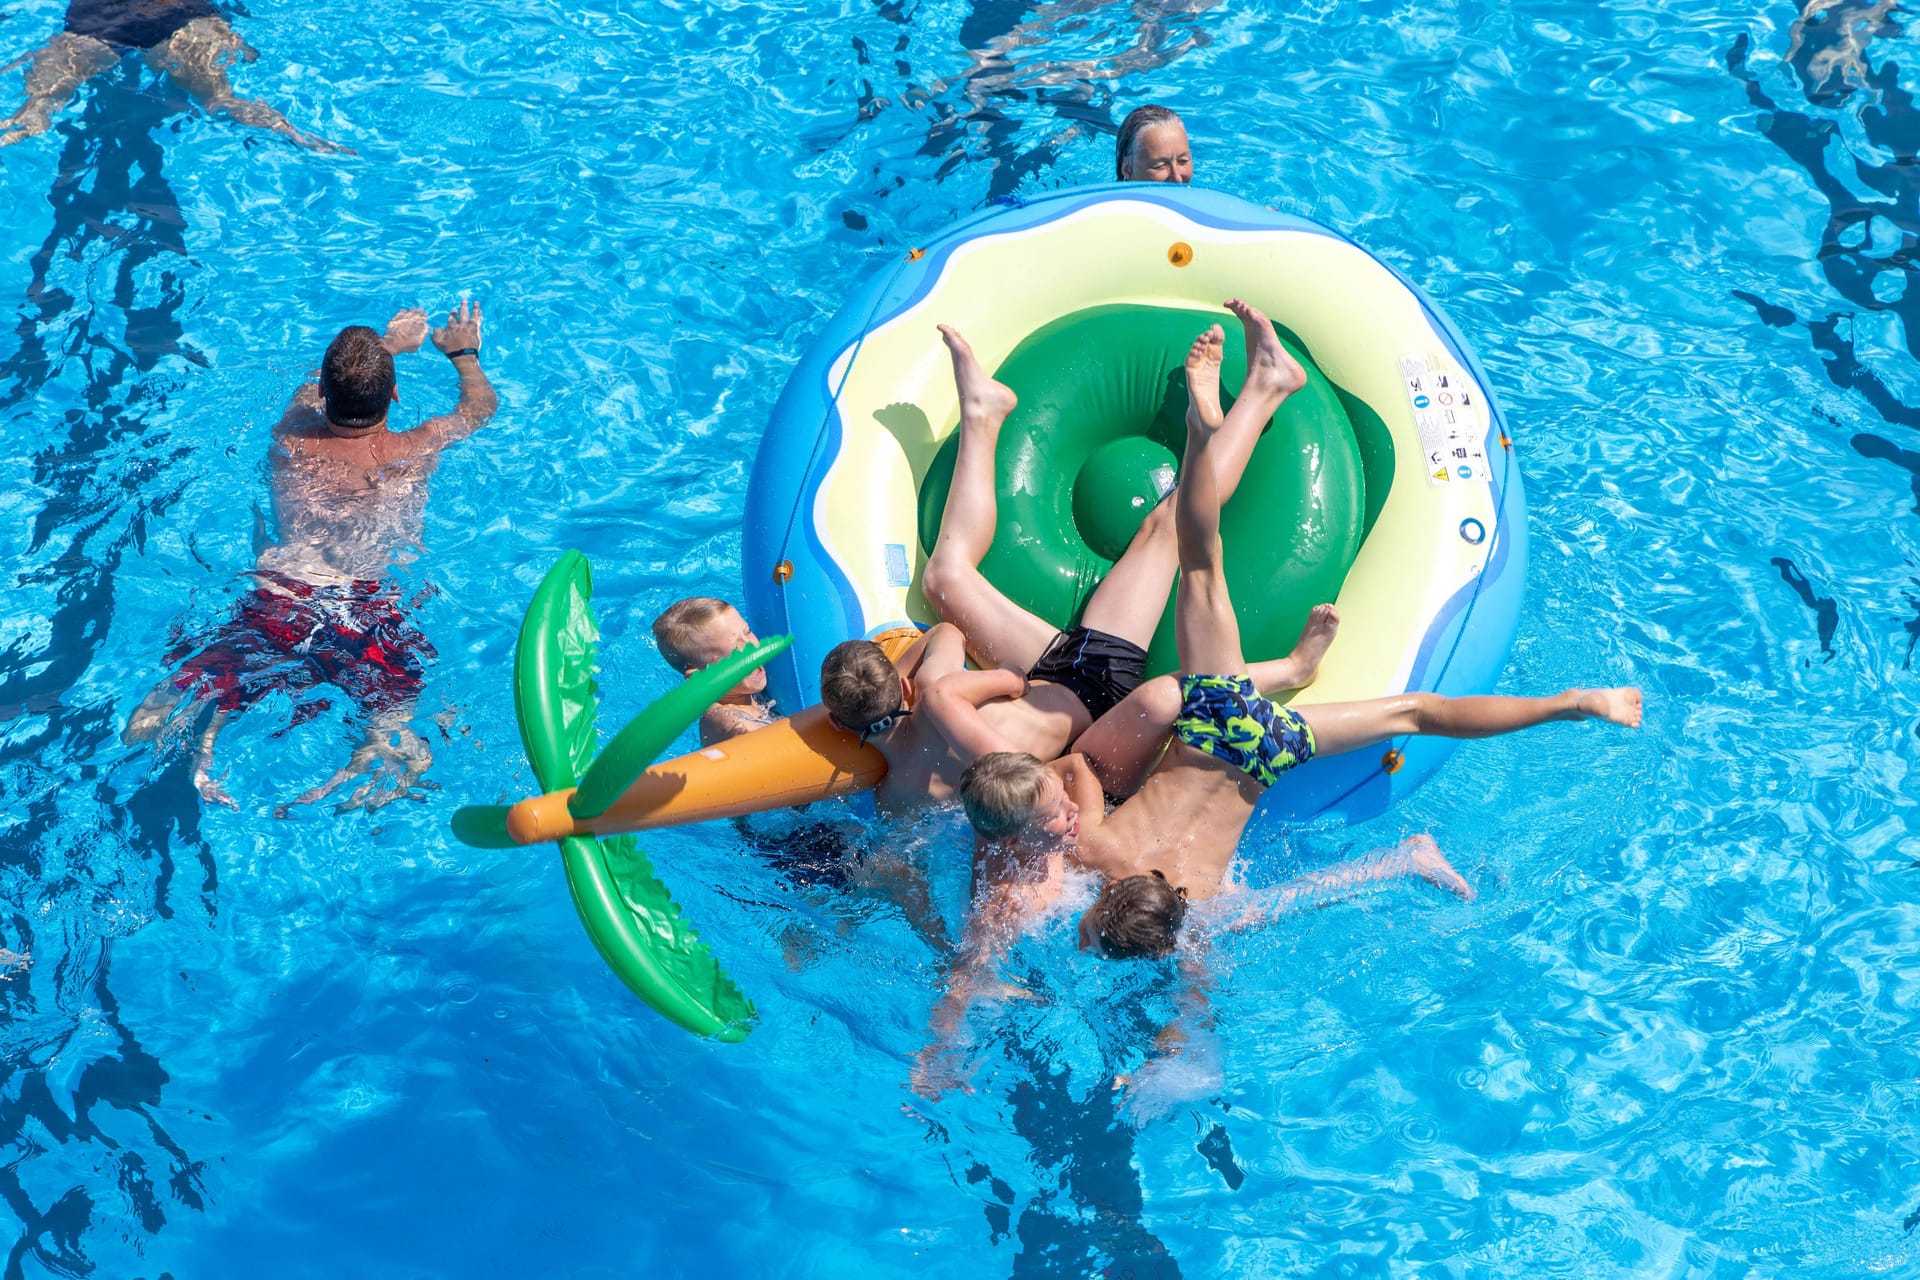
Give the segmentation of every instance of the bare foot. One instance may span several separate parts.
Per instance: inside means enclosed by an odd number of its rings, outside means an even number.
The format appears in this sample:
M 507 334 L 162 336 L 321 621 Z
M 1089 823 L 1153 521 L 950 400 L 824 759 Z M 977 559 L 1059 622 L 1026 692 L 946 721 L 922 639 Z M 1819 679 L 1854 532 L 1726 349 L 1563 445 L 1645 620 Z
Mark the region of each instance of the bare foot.
M 1216 323 L 1195 339 L 1185 360 L 1185 372 L 1189 396 L 1187 423 L 1189 431 L 1198 429 L 1215 430 L 1223 424 L 1224 416 L 1220 401 L 1220 379 L 1224 345 L 1224 330 Z
M 1583 718 L 1597 718 L 1633 729 L 1641 728 L 1643 696 L 1640 689 L 1633 687 L 1618 687 L 1609 689 L 1587 690 L 1579 694 L 1576 707 Z
M 214 779 L 206 768 L 196 768 L 193 775 L 193 781 L 196 789 L 204 801 L 238 811 L 239 806 L 224 788 L 224 776 L 220 779 Z
M 944 324 L 937 326 L 951 354 L 956 385 L 960 396 L 962 423 L 984 422 L 996 427 L 1017 405 L 1017 397 L 1010 388 L 992 378 L 979 363 L 970 346 L 955 328 Z
M 1423 834 L 1409 838 L 1399 848 L 1408 858 L 1413 872 L 1423 880 L 1468 902 L 1475 901 L 1477 893 L 1448 861 L 1434 840 L 1428 835 Z
M 1262 311 L 1235 297 L 1224 304 L 1241 322 L 1245 331 L 1248 369 L 1247 380 L 1242 393 L 1253 392 L 1270 394 L 1282 399 L 1304 386 L 1307 379 L 1303 368 L 1293 359 L 1279 339 L 1269 318 Z
M 1328 602 L 1313 607 L 1294 649 L 1288 656 L 1288 662 L 1298 664 L 1299 682 L 1293 687 L 1303 687 L 1315 678 L 1320 664 L 1338 631 L 1340 619 L 1335 607 Z

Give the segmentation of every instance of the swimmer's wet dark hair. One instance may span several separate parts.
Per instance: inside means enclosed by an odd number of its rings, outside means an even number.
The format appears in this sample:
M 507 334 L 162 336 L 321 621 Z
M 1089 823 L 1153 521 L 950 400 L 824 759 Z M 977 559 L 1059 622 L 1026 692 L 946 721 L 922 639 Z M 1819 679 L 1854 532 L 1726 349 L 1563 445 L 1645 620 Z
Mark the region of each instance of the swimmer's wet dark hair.
M 839 724 L 857 733 L 882 732 L 881 724 L 902 711 L 904 695 L 898 670 L 878 645 L 866 640 L 849 640 L 835 647 L 824 659 L 821 670 L 821 700 Z
M 1134 109 L 1123 121 L 1117 134 L 1115 164 L 1117 180 L 1128 180 L 1128 169 L 1133 149 L 1141 132 L 1148 128 L 1167 123 L 1182 123 L 1180 116 L 1170 108 L 1157 105 L 1147 105 Z
M 321 366 L 320 385 L 328 421 L 343 427 L 369 427 L 381 421 L 388 413 L 395 384 L 395 370 L 392 356 L 378 333 L 367 326 L 357 325 L 344 328 L 328 347 Z
M 1102 955 L 1116 959 L 1165 957 L 1174 951 L 1187 908 L 1186 891 L 1172 886 L 1157 868 L 1149 874 L 1137 875 L 1109 883 L 1088 912 Z

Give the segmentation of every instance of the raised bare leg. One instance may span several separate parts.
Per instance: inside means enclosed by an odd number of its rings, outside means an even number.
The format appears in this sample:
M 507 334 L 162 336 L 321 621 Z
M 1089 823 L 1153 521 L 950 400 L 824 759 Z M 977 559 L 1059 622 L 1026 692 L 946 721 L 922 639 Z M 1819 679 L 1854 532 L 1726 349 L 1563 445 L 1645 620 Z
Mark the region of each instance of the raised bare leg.
M 1175 497 L 1175 516 L 1180 574 L 1176 605 L 1176 639 L 1181 671 L 1186 674 L 1235 675 L 1247 674 L 1237 620 L 1224 575 L 1223 551 L 1219 531 L 1221 502 L 1213 451 L 1220 433 L 1190 414 L 1184 461 Z
M 259 53 L 246 43 L 222 17 L 197 18 L 174 33 L 167 43 L 146 51 L 146 60 L 154 70 L 168 74 L 207 112 L 226 116 L 244 125 L 279 133 L 302 147 L 321 152 L 353 152 L 294 127 L 282 114 L 264 102 L 235 97 L 226 69 L 235 63 L 256 61 Z
M 1305 373 L 1286 351 L 1266 314 L 1236 298 L 1225 304 L 1242 323 L 1249 372 L 1232 409 L 1223 414 L 1220 403 L 1220 374 L 1225 332 L 1216 324 L 1196 339 L 1184 362 L 1189 396 L 1188 422 L 1218 429 L 1211 456 L 1222 505 L 1233 496 L 1262 435 L 1280 404 L 1305 383 Z M 1088 603 L 1082 619 L 1083 624 L 1148 646 L 1160 622 L 1179 562 L 1171 502 L 1162 502 L 1149 516 Z
M 943 324 L 939 329 L 951 353 L 961 409 L 960 441 L 941 529 L 923 573 L 922 589 L 937 613 L 962 631 L 973 654 L 983 662 L 1024 671 L 1036 662 L 1054 638 L 1056 629 L 1007 598 L 981 574 L 978 567 L 993 542 L 997 520 L 995 457 L 1000 427 L 1018 403 L 1013 391 L 988 375 L 959 331 Z
M 4 124 L 0 124 L 0 146 L 10 145 L 45 132 L 51 125 L 51 116 L 69 104 L 83 83 L 116 65 L 119 56 L 112 47 L 93 37 L 61 32 L 45 46 L 8 65 L 7 71 L 23 62 L 29 63 L 25 77 L 26 101 Z
M 1642 720 L 1642 694 L 1636 687 L 1572 690 L 1549 697 L 1476 696 L 1452 698 L 1430 693 L 1414 693 L 1363 702 L 1315 705 L 1297 709 L 1314 734 L 1316 755 L 1330 756 L 1367 747 L 1400 736 L 1423 735 L 1462 739 L 1496 736 L 1549 722 L 1597 719 L 1637 730 Z
M 1257 689 L 1264 694 L 1307 687 L 1316 677 L 1320 664 L 1336 635 L 1339 627 L 1338 612 L 1332 604 L 1321 604 L 1313 607 L 1293 650 L 1284 657 L 1250 663 L 1250 674 Z
M 1234 496 L 1255 447 L 1281 403 L 1306 383 L 1306 373 L 1287 351 L 1267 315 L 1236 297 L 1224 304 L 1242 323 L 1247 362 L 1247 374 L 1233 408 L 1224 415 L 1213 458 L 1222 506 Z
M 1150 511 L 1119 560 L 1113 565 L 1088 602 L 1082 616 L 1082 625 L 1119 636 L 1143 647 L 1149 646 L 1163 614 L 1179 563 L 1170 500 L 1163 500 Z M 1224 419 L 1220 404 L 1220 374 L 1223 358 L 1224 330 L 1216 323 L 1195 339 L 1184 362 L 1189 397 L 1187 420 L 1190 426 L 1197 421 L 1213 431 L 1223 429 Z M 1259 431 L 1255 428 L 1248 443 L 1246 457 Z M 1238 464 L 1244 469 L 1245 455 Z M 1231 480 L 1238 482 L 1237 470 Z

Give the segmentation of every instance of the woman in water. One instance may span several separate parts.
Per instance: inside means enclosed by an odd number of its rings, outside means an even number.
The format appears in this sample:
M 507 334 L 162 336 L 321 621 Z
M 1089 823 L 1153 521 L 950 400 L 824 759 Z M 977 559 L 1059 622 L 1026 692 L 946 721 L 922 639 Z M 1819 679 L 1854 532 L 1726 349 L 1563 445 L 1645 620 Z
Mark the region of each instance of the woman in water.
M 1124 120 L 1119 131 L 1116 146 L 1116 175 L 1119 181 L 1150 181 L 1186 184 L 1192 181 L 1193 165 L 1187 133 L 1179 115 L 1167 107 L 1148 105 L 1135 109 Z

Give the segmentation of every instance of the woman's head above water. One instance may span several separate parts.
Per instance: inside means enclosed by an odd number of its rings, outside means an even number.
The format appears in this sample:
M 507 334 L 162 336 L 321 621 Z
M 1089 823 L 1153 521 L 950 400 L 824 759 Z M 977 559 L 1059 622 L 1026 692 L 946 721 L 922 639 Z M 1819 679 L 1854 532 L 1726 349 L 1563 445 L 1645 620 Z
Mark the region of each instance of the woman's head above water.
M 1128 115 L 1120 126 L 1116 146 L 1116 177 L 1122 181 L 1149 181 L 1187 183 L 1191 182 L 1193 166 L 1187 134 L 1179 114 L 1166 107 L 1150 105 L 1137 108 Z

